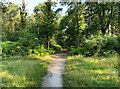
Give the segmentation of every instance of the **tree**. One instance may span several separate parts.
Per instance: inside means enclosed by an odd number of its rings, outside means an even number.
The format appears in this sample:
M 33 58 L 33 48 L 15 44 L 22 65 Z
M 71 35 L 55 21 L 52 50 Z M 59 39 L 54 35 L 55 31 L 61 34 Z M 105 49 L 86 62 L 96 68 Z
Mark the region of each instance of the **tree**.
M 67 35 L 68 36 L 67 41 L 68 45 L 72 46 L 79 47 L 82 39 L 82 34 L 84 30 L 85 26 L 84 17 L 83 12 L 84 14 L 84 5 L 80 3 L 69 3 L 68 5 L 69 7 L 67 11 L 68 14 L 63 18 L 61 24 L 63 28 L 65 31 L 65 32 Z
M 2 23 L 5 23 L 3 24 L 2 25 L 2 30 L 3 36 L 3 40 L 8 39 L 15 39 L 11 37 L 13 36 L 9 34 L 13 32 L 14 32 L 18 29 L 19 25 L 20 18 L 19 11 L 19 6 L 16 5 L 10 2 L 10 3 L 7 4 L 3 6 L 2 7 L 1 11 L 2 15 Z
M 20 24 L 22 30 L 25 30 L 26 20 L 27 13 L 26 13 L 25 0 L 22 0 L 22 7 L 20 9 L 21 22 L 21 26 Z
M 85 16 L 88 27 L 87 28 L 87 32 L 91 32 L 93 33 L 100 30 L 104 36 L 107 32 L 107 31 L 111 32 L 109 31 L 111 30 L 112 35 L 113 33 L 116 29 L 114 28 L 117 26 L 115 26 L 118 16 L 118 7 L 117 3 L 113 2 L 108 2 L 96 3 L 98 2 L 94 3 L 89 3 L 87 2 L 85 3 L 86 7 L 86 16 Z
M 36 28 L 37 32 L 38 36 L 39 34 L 39 39 L 41 37 L 45 39 L 46 40 L 46 44 L 48 50 L 50 46 L 50 40 L 55 32 L 56 28 L 55 29 L 56 25 L 55 27 L 57 17 L 57 13 L 56 15 L 55 11 L 52 10 L 52 6 L 55 4 L 51 2 L 46 2 L 42 4 L 40 4 L 37 6 L 36 6 L 34 10 L 36 19 L 36 26 L 37 30 Z

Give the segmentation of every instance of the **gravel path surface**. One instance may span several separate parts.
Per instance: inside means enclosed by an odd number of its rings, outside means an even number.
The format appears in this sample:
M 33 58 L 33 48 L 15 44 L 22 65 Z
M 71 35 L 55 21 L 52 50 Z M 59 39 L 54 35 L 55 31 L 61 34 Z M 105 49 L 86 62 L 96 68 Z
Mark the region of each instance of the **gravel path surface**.
M 48 70 L 48 74 L 43 78 L 43 83 L 42 85 L 43 89 L 45 87 L 59 87 L 59 89 L 63 87 L 62 82 L 62 74 L 64 71 L 65 65 L 65 61 L 67 57 L 66 54 L 62 53 L 57 53 L 59 54 L 55 54 L 51 56 L 53 59 L 49 66 Z

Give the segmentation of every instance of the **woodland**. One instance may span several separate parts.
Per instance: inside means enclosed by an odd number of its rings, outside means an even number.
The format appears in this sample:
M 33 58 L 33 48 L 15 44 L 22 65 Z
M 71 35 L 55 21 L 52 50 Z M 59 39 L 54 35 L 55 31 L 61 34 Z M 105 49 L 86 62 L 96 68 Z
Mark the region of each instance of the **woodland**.
M 1 38 L 0 47 L 0 53 L 1 57 L 0 64 L 2 70 L 0 70 L 0 78 L 2 78 L 2 82 L 0 86 L 5 87 L 40 87 L 42 83 L 42 77 L 46 76 L 48 65 L 52 59 L 45 57 L 53 54 L 62 52 L 62 50 L 66 49 L 67 59 L 65 65 L 65 72 L 62 76 L 63 82 L 63 88 L 70 87 L 116 87 L 120 84 L 119 77 L 119 70 L 120 44 L 120 2 L 100 2 L 102 3 L 94 2 L 87 2 L 83 3 L 79 2 L 49 2 L 39 3 L 34 9 L 34 13 L 30 15 L 29 14 L 26 9 L 26 5 L 24 0 L 21 0 L 22 4 L 23 5 L 19 6 L 11 2 L 5 3 L 0 2 L 0 21 L 1 25 L 0 29 L 2 29 L 0 32 L 0 40 Z M 64 8 L 65 5 L 67 5 L 67 10 L 64 16 L 61 13 Z M 57 4 L 63 6 L 63 8 L 57 7 Z

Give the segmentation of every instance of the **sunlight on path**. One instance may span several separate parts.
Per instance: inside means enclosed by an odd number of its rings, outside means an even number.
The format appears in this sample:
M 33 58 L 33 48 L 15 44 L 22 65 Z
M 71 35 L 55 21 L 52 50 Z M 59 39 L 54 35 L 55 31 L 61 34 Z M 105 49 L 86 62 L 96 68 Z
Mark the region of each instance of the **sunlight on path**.
M 67 56 L 65 55 L 67 54 L 61 53 L 59 54 L 55 54 L 51 56 L 53 59 L 49 66 L 48 70 L 48 74 L 43 78 L 43 82 L 42 87 L 61 87 L 62 88 L 63 87 L 62 82 L 62 73 L 64 72 L 65 64 L 65 60 Z

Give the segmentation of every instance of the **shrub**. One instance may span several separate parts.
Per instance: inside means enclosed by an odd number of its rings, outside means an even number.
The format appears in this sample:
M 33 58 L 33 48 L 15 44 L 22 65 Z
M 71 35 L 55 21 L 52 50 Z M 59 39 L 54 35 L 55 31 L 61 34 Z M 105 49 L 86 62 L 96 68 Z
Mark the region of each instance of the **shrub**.
M 101 56 L 105 56 L 106 57 L 115 55 L 113 56 L 117 55 L 116 56 L 118 55 L 116 51 L 115 50 L 111 50 L 101 49 L 101 51 L 96 55 Z
M 98 54 L 98 55 L 103 56 L 107 56 L 118 55 L 117 51 L 115 50 L 118 49 L 119 43 L 118 45 L 118 40 L 117 36 L 113 35 L 111 36 L 105 36 L 104 40 L 105 39 L 106 40 L 106 44 L 103 46 L 101 48 Z
M 111 35 L 113 36 L 106 36 L 106 43 L 105 47 L 109 49 L 113 49 L 118 48 L 118 37 L 115 35 Z
M 78 47 L 80 48 L 73 49 L 67 53 L 69 54 L 67 55 L 77 55 L 81 54 L 87 56 L 92 56 L 93 54 L 94 53 L 90 50 L 89 50 L 85 47 Z
M 6 41 L 4 42 L 2 42 L 2 55 L 4 56 L 8 56 L 13 55 L 11 56 L 16 55 L 25 55 L 25 51 L 22 49 L 21 48 L 20 44 L 18 42 Z
M 55 53 L 55 49 L 54 51 L 51 47 L 49 50 L 46 51 L 51 54 Z
M 29 48 L 34 48 L 36 45 L 37 44 L 39 43 L 39 39 L 33 35 L 29 33 L 26 33 L 23 37 L 18 40 L 18 41 L 21 45 L 24 50 L 28 51 Z
M 101 47 L 105 45 L 105 43 L 104 45 L 105 41 L 103 37 L 99 36 L 95 36 L 91 35 L 88 39 L 86 39 L 83 46 L 75 49 L 70 52 L 71 55 L 76 55 L 81 54 L 87 56 L 92 56 L 96 53 L 100 51 Z M 103 42 L 104 42 L 104 43 L 103 44 Z
M 72 48 L 68 54 L 71 55 L 77 55 L 81 54 L 87 56 L 99 55 L 100 56 L 106 56 L 117 55 L 116 49 L 117 50 L 119 46 L 118 44 L 118 40 L 117 36 L 113 35 L 111 36 L 105 35 L 107 36 L 99 35 L 94 35 L 96 36 L 91 35 L 89 38 L 84 41 L 84 45 L 81 47 L 74 49 L 76 48 Z
M 84 47 L 86 47 L 86 48 L 89 52 L 89 54 L 93 55 L 98 52 L 100 51 L 101 47 L 102 47 L 106 45 L 106 40 L 104 39 L 105 38 L 99 35 L 97 36 L 92 36 L 88 39 L 86 39 L 84 45 L 85 43 Z
M 60 45 L 54 44 L 53 44 L 51 48 L 56 51 L 62 50 L 62 47 Z
M 32 54 L 32 53 L 37 55 L 44 56 L 50 53 L 46 50 L 48 49 L 45 49 L 44 45 L 40 45 L 38 46 L 37 46 L 33 49 L 29 49 L 28 54 Z
M 120 56 L 120 45 L 116 46 L 119 48 L 115 48 L 115 49 Z M 120 44 L 120 36 L 118 36 L 118 44 Z

